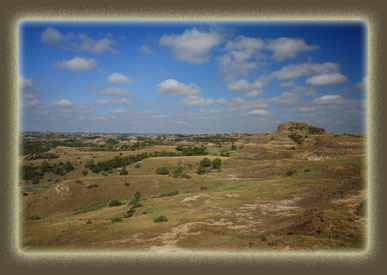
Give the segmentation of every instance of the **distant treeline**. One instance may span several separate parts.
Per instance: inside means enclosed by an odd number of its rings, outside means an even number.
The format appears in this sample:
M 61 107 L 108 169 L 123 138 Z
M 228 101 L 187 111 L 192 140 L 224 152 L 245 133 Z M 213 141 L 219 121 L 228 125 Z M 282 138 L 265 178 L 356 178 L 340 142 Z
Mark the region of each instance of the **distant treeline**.
M 214 135 L 210 135 L 212 136 L 194 136 L 190 138 L 191 141 L 202 142 L 209 142 L 213 143 L 222 142 L 234 142 L 238 140 L 238 138 L 229 137 Z
M 207 150 L 205 146 L 195 147 L 188 146 L 179 148 L 181 152 L 170 152 L 162 151 L 160 152 L 156 151 L 152 153 L 144 153 L 125 157 L 121 157 L 117 156 L 113 159 L 99 162 L 95 163 L 93 159 L 89 160 L 85 165 L 85 167 L 91 170 L 96 173 L 103 171 L 108 171 L 112 169 L 119 168 L 123 168 L 136 162 L 138 162 L 148 158 L 155 157 L 168 157 L 185 156 L 204 155 L 208 154 Z

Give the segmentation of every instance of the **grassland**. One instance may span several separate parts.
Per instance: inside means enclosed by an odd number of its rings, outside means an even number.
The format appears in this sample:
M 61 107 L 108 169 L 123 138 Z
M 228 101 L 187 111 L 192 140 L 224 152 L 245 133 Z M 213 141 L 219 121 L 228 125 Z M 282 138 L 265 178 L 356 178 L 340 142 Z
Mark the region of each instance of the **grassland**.
M 301 134 L 301 143 L 295 142 L 283 128 L 276 132 L 260 134 L 250 134 L 178 136 L 174 135 L 133 136 L 105 135 L 89 138 L 87 134 L 66 134 L 46 136 L 42 133 L 26 134 L 22 137 L 37 146 L 41 141 L 76 139 L 79 143 L 87 142 L 90 146 L 57 146 L 46 151 L 58 156 L 57 158 L 28 160 L 29 156 L 43 154 L 39 153 L 20 156 L 20 166 L 31 166 L 38 171 L 45 165 L 62 167 L 68 160 L 74 167 L 62 175 L 53 173 L 50 169 L 37 179 L 38 183 L 25 179 L 20 181 L 20 199 L 22 203 L 20 212 L 21 236 L 21 247 L 26 250 L 97 250 L 172 251 L 238 251 L 359 250 L 365 246 L 366 205 L 364 148 L 365 136 L 325 134 Z M 153 155 L 122 167 L 117 167 L 96 173 L 84 165 L 92 159 L 95 163 L 139 155 L 145 153 Z M 206 155 L 182 155 L 178 146 L 206 147 Z M 217 158 L 221 160 L 221 168 L 206 167 L 203 174 L 197 174 L 203 158 L 209 158 L 211 165 Z M 156 172 L 159 167 L 166 167 L 170 174 L 162 175 Z M 154 152 L 173 152 L 174 156 L 155 156 Z M 154 222 L 159 216 L 165 216 L 168 221 Z M 119 206 L 108 206 L 114 200 L 121 202 Z M 145 139 L 153 141 L 141 146 Z M 125 168 L 128 174 L 120 173 Z M 136 199 L 137 190 L 141 197 Z M 127 214 L 131 208 L 132 215 Z

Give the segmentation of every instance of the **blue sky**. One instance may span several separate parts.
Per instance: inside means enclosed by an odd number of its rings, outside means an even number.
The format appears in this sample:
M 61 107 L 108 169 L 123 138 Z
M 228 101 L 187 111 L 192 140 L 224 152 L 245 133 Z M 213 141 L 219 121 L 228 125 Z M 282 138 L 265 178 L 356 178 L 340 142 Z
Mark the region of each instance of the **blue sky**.
M 290 121 L 303 121 L 336 133 L 365 133 L 367 65 L 366 54 L 367 25 L 363 22 L 335 22 L 203 21 L 174 21 L 170 22 L 152 21 L 125 22 L 37 21 L 24 21 L 19 23 L 19 88 L 20 128 L 24 131 L 100 132 L 157 133 L 217 133 L 242 132 L 261 133 L 275 130 L 279 123 Z

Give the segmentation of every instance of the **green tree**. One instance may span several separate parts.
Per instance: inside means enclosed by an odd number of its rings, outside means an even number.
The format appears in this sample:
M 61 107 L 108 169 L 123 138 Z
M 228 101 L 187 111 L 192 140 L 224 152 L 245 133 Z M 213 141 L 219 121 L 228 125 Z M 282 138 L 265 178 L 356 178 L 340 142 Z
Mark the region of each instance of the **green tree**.
M 221 159 L 217 158 L 213 160 L 212 165 L 213 169 L 217 169 L 221 167 L 222 163 L 221 164 Z
M 74 166 L 70 163 L 72 162 L 68 161 L 64 164 L 64 169 L 68 172 L 74 169 Z
M 127 175 L 128 173 L 128 171 L 124 168 L 123 167 L 120 171 L 120 175 Z
M 140 199 L 141 197 L 141 192 L 140 194 L 139 190 L 137 190 L 133 197 L 133 204 L 137 203 Z
M 206 157 L 200 161 L 200 167 L 207 167 L 211 166 L 211 161 Z

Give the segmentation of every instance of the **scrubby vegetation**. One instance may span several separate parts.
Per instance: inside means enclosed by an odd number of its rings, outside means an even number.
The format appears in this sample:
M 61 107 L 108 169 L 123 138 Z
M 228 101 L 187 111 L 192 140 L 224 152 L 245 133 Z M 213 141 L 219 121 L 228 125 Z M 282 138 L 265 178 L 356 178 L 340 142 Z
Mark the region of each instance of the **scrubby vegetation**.
M 154 222 L 156 223 L 161 222 L 167 222 L 168 221 L 167 217 L 166 217 L 162 215 L 156 218 L 154 218 Z

